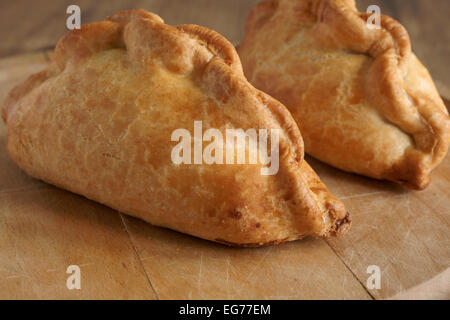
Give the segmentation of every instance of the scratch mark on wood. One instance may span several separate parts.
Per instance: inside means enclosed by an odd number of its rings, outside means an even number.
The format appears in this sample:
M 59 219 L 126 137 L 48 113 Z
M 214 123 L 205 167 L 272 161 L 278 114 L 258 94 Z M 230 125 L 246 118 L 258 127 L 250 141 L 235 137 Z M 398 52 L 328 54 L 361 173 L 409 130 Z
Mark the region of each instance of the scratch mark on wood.
M 198 279 L 198 289 L 200 293 L 201 287 L 201 280 L 202 276 L 203 260 L 203 253 L 201 253 L 200 260 L 200 265 Z
M 273 248 L 269 247 L 266 252 L 262 257 L 260 260 L 249 273 L 247 276 L 244 281 L 248 281 L 256 270 L 263 262 L 264 261 L 271 250 Z
M 23 274 L 16 274 L 18 275 L 14 275 L 6 277 L 6 279 L 24 278 L 25 278 L 31 279 L 31 277 L 27 275 Z
M 229 257 L 227 257 L 226 262 L 226 287 L 227 299 L 229 299 L 229 273 L 230 261 Z
M 382 191 L 379 191 L 377 192 L 373 192 L 360 194 L 352 195 L 348 196 L 340 197 L 341 200 L 357 198 L 370 196 L 371 195 L 382 194 L 386 192 Z

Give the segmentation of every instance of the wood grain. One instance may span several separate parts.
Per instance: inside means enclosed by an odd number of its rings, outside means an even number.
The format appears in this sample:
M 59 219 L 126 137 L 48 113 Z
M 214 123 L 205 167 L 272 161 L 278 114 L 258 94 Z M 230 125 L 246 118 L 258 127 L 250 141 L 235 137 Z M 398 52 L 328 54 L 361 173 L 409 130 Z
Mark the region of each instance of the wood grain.
M 0 130 L 0 299 L 155 299 L 156 295 L 151 285 L 140 260 L 125 229 L 121 214 L 111 209 L 68 192 L 53 187 L 26 175 L 10 160 L 6 150 L 6 131 L 2 120 Z M 3 101 L 10 89 L 33 73 L 42 70 L 48 63 L 48 56 L 44 53 L 36 53 L 0 60 L 0 101 Z M 66 270 L 69 265 L 79 265 L 81 272 L 81 290 L 68 290 L 66 286 L 67 277 Z
M 141 259 L 160 299 L 331 299 L 370 299 L 370 296 L 324 240 L 308 239 L 275 247 L 257 248 L 232 248 L 198 239 L 168 230 L 154 227 L 136 219 L 127 217 L 125 221 Z
M 156 296 L 143 269 L 140 261 L 123 226 L 120 215 L 115 211 L 62 190 L 48 186 L 44 187 L 0 194 L 0 298 L 5 299 L 154 299 Z M 81 290 L 68 290 L 66 283 L 67 277 L 66 270 L 69 265 L 78 265 L 81 271 Z
M 329 244 L 361 281 L 365 282 L 367 278 L 367 268 L 370 264 L 379 266 L 382 272 L 382 285 L 381 290 L 370 290 L 371 294 L 376 298 L 387 298 L 417 285 L 446 270 L 450 265 L 450 239 L 449 235 L 450 215 L 449 205 L 450 185 L 448 178 L 450 160 L 448 156 L 443 164 L 437 169 L 433 176 L 433 183 L 424 191 L 420 192 L 410 191 L 394 185 L 389 186 L 387 182 L 376 182 L 354 175 L 344 173 L 324 165 L 314 160 L 310 160 L 311 165 L 316 169 L 325 182 L 332 188 L 338 181 L 341 186 L 336 186 L 337 193 L 344 201 L 348 208 L 353 214 L 353 228 L 345 238 L 327 240 Z
M 47 185 L 27 176 L 10 161 L 5 149 L 5 128 L 2 122 L 0 129 L 0 298 L 128 298 L 191 299 L 215 298 L 296 299 L 381 299 L 403 294 L 411 287 L 413 295 L 422 284 L 426 286 L 430 297 L 436 292 L 428 283 L 437 283 L 430 280 L 444 273 L 450 266 L 450 239 L 449 235 L 450 209 L 450 156 L 446 159 L 433 175 L 433 184 L 423 192 L 410 191 L 391 183 L 378 181 L 339 171 L 311 158 L 307 159 L 331 190 L 343 200 L 353 215 L 353 228 L 345 237 L 326 240 L 310 239 L 268 248 L 252 249 L 229 248 L 164 229 L 155 227 L 73 194 Z M 2 75 L 0 97 L 2 101 L 10 87 L 49 63 L 46 55 L 39 53 L 0 60 Z M 83 270 L 82 291 L 69 291 L 65 286 L 66 277 L 65 270 L 69 264 L 79 264 Z M 368 276 L 366 268 L 370 265 L 380 266 L 382 273 L 382 290 L 370 290 L 365 287 Z M 437 298 L 450 298 L 450 288 L 439 288 Z

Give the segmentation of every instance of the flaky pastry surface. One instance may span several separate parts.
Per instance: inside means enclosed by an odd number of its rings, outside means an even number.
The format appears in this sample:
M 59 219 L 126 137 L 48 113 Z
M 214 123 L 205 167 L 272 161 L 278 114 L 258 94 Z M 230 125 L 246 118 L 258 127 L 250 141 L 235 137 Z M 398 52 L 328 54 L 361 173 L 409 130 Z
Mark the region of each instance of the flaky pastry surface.
M 171 26 L 165 24 L 159 16 L 141 10 L 118 13 L 102 22 L 90 24 L 69 33 L 59 41 L 50 67 L 30 78 L 11 92 L 3 107 L 3 118 L 8 128 L 8 150 L 13 160 L 30 175 L 89 198 L 158 226 L 166 227 L 206 239 L 233 245 L 256 246 L 298 239 L 309 235 L 322 237 L 346 232 L 350 225 L 350 219 L 342 203 L 332 196 L 303 158 L 303 142 L 297 125 L 285 107 L 274 99 L 252 87 L 244 77 L 240 61 L 232 45 L 220 35 L 208 29 L 193 25 Z M 178 128 L 192 129 L 194 120 L 201 120 L 205 128 L 276 128 L 280 129 L 280 170 L 274 177 L 260 175 L 261 165 L 175 165 L 171 160 L 171 133 Z
M 412 52 L 408 34 L 401 24 L 387 16 L 381 15 L 381 29 L 369 29 L 366 24 L 369 15 L 357 11 L 354 0 L 271 0 L 257 4 L 248 15 L 245 38 L 238 51 L 247 77 L 254 86 L 281 101 L 291 112 L 298 123 L 304 139 L 306 152 L 323 161 L 341 169 L 375 178 L 395 181 L 417 189 L 424 189 L 430 181 L 430 173 L 445 157 L 450 141 L 450 119 L 446 108 L 427 70 Z

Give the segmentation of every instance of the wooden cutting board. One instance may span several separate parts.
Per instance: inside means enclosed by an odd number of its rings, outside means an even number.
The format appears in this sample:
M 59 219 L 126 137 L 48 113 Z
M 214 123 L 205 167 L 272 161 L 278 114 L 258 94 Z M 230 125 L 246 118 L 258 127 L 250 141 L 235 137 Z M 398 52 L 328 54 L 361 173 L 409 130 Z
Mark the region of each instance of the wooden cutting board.
M 434 173 L 432 183 L 429 188 L 421 192 L 407 190 L 392 183 L 376 181 L 337 170 L 310 158 L 307 159 L 333 193 L 343 200 L 353 216 L 353 227 L 345 237 L 327 240 L 308 239 L 278 246 L 254 249 L 231 248 L 153 226 L 81 197 L 30 178 L 14 165 L 7 155 L 5 125 L 0 123 L 0 298 L 122 299 L 140 298 L 147 299 L 332 299 L 431 298 L 450 299 L 450 198 L 450 159 L 449 155 Z M 4 99 L 10 89 L 29 75 L 44 68 L 49 60 L 47 53 L 37 53 L 0 60 L 0 101 Z M 69 275 L 65 272 L 70 264 L 79 266 L 81 274 L 81 289 L 69 290 L 65 284 Z M 378 266 L 380 270 L 381 289 L 368 288 L 367 281 L 371 274 L 367 273 L 368 266 Z

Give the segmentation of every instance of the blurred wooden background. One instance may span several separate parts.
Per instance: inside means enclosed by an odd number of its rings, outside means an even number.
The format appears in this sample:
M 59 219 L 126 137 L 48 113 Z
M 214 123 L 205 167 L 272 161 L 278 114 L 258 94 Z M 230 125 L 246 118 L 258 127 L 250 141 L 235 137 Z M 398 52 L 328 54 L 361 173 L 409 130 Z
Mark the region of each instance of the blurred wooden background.
M 13 55 L 52 48 L 60 37 L 65 33 L 66 8 L 71 4 L 80 5 L 83 23 L 102 20 L 107 16 L 122 10 L 138 8 L 142 8 L 159 14 L 167 23 L 175 25 L 189 23 L 199 24 L 217 31 L 229 39 L 235 45 L 239 43 L 243 36 L 245 18 L 251 6 L 260 0 L 102 0 L 96 1 L 80 0 L 76 1 L 70 0 L 16 0 L 14 1 L 0 1 L 0 58 Z M 450 14 L 450 0 L 357 0 L 357 5 L 361 11 L 373 4 L 379 5 L 383 14 L 391 15 L 405 25 L 410 34 L 415 52 L 429 69 L 443 95 L 450 97 L 450 70 L 449 66 L 450 48 L 450 29 L 448 25 L 448 18 Z

